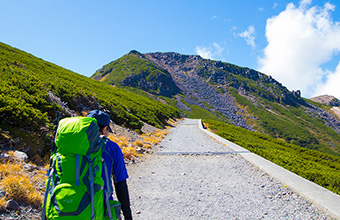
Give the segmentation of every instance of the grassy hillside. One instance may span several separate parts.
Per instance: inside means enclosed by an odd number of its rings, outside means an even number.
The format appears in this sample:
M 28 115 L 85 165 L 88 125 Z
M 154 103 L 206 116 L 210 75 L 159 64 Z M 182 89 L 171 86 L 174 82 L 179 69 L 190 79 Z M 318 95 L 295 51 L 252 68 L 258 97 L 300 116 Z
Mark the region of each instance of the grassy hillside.
M 249 150 L 254 153 L 259 155 L 297 174 L 338 194 L 340 194 L 340 157 L 308 149 L 292 144 L 272 138 L 270 136 L 261 134 L 231 125 L 212 120 L 204 120 L 205 125 L 216 134 L 241 146 Z
M 315 115 L 311 114 L 306 114 L 306 108 L 302 106 L 294 106 L 284 105 L 267 100 L 262 99 L 262 107 L 256 106 L 246 98 L 240 95 L 234 89 L 229 89 L 230 93 L 235 97 L 235 101 L 250 114 L 255 116 L 259 119 L 254 123 L 256 124 L 255 129 L 260 132 L 266 133 L 272 137 L 283 140 L 289 143 L 316 150 L 337 155 L 340 155 L 340 135 L 328 126 L 319 118 Z M 325 109 L 325 106 L 317 105 L 321 108 Z
M 280 83 L 271 77 L 257 71 L 218 61 L 204 59 L 198 56 L 183 55 L 176 53 L 155 53 L 143 54 L 133 51 L 121 58 L 106 65 L 95 73 L 92 77 L 100 81 L 118 85 L 135 75 L 141 76 L 134 79 L 136 83 L 128 85 L 130 89 L 134 86 L 134 92 L 142 93 L 141 89 L 147 91 L 146 96 L 151 95 L 156 98 L 165 100 L 168 104 L 181 109 L 186 117 L 218 120 L 269 135 L 274 138 L 307 148 L 340 156 L 340 121 L 333 116 L 330 107 L 302 98 L 300 91 L 290 91 Z M 149 76 L 157 73 L 165 75 L 171 73 L 169 80 L 177 84 L 181 92 L 165 97 L 158 93 L 152 91 L 152 83 Z M 147 85 L 142 87 L 139 85 Z
M 146 73 L 145 77 L 147 81 L 152 76 L 156 76 L 154 75 L 160 74 L 169 75 L 160 68 L 153 63 L 145 58 L 143 55 L 136 51 L 131 51 L 130 53 L 122 57 L 117 60 L 113 61 L 106 65 L 102 68 L 96 71 L 90 78 L 98 79 L 97 78 L 101 81 L 109 84 L 120 85 L 122 80 L 124 80 L 127 76 L 131 75 L 135 75 L 141 73 Z
M 96 81 L 35 57 L 27 53 L 4 44 L 0 42 L 0 115 L 1 119 L 0 126 L 0 145 L 3 147 L 14 146 L 26 151 L 31 154 L 40 153 L 45 146 L 49 146 L 54 126 L 53 126 L 56 116 L 56 112 L 60 112 L 65 116 L 72 114 L 76 114 L 81 115 L 85 112 L 95 108 L 99 108 L 108 112 L 115 123 L 137 130 L 141 128 L 144 121 L 157 127 L 163 127 L 169 118 L 179 117 L 179 111 L 169 106 L 145 97 L 139 96 L 133 93 Z
M 118 87 L 131 88 L 131 87 L 139 89 L 144 90 L 152 94 L 159 96 L 164 96 L 170 98 L 175 95 L 181 93 L 180 89 L 177 86 L 173 81 L 169 72 L 149 60 L 142 54 L 136 51 L 132 51 L 117 60 L 111 62 L 95 72 L 91 77 L 92 78 L 108 84 L 113 85 Z

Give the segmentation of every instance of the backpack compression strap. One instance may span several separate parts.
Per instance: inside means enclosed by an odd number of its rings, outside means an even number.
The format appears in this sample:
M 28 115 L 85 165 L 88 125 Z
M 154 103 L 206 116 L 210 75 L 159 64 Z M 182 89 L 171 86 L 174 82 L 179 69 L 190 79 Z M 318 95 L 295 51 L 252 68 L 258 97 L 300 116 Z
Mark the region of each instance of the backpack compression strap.
M 105 198 L 106 196 L 105 200 L 106 204 L 109 217 L 110 220 L 113 220 L 111 211 L 111 207 L 109 201 L 109 197 L 111 194 L 110 190 L 109 189 L 109 183 L 110 183 L 109 181 L 108 170 L 105 162 L 104 161 L 103 157 L 102 160 L 105 174 L 106 182 L 106 189 L 104 189 L 105 191 Z
M 77 154 L 75 155 L 76 165 L 75 163 L 76 167 L 75 169 L 76 173 L 76 186 L 79 186 L 80 182 L 79 184 L 79 177 L 80 173 L 78 172 L 80 172 L 79 167 L 79 162 L 80 158 L 79 160 L 79 154 Z
M 46 214 L 46 210 L 47 198 L 50 186 L 50 184 L 52 176 L 51 172 L 53 172 L 53 168 L 49 170 L 49 175 L 47 185 L 45 191 L 44 204 L 43 202 L 42 215 L 41 213 L 42 220 L 45 220 Z
M 89 155 L 91 154 L 87 155 L 87 158 L 89 166 L 90 185 L 91 193 L 91 220 L 93 220 L 95 218 L 94 209 L 94 186 L 93 171 L 92 169 L 93 165 L 93 161 L 91 159 L 91 155 Z
M 103 166 L 105 174 L 106 186 L 105 190 L 104 188 L 105 196 L 105 201 L 109 217 L 110 220 L 113 220 L 111 210 L 111 206 L 109 202 L 109 198 L 111 194 L 112 195 L 113 192 L 112 191 L 110 188 L 110 184 L 111 182 L 109 177 L 108 170 L 106 163 L 104 162 L 104 158 L 101 159 Z M 103 135 L 101 135 L 100 138 L 104 141 L 103 144 L 103 151 L 107 153 L 107 155 L 109 155 L 106 148 L 106 143 L 107 145 L 108 139 Z
M 52 158 L 51 160 L 51 165 L 49 170 L 48 171 L 48 176 L 49 174 L 47 184 L 45 191 L 44 201 L 42 211 L 42 215 L 41 213 L 42 220 L 45 220 L 46 216 L 46 212 L 47 198 L 50 188 L 50 186 L 51 180 L 54 172 L 54 168 L 55 160 L 54 158 L 52 162 Z

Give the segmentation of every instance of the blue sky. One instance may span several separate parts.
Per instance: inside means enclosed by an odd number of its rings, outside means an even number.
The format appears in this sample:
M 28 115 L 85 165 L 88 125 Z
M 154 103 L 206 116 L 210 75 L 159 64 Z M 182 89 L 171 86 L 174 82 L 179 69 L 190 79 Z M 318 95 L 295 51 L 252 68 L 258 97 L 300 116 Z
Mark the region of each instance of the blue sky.
M 284 0 L 211 0 L 207 1 L 199 0 L 194 1 L 178 0 L 169 1 L 149 0 L 140 1 L 136 0 L 119 1 L 113 0 L 96 1 L 92 0 L 55 1 L 37 0 L 0 0 L 1 11 L 0 16 L 0 41 L 83 75 L 90 76 L 98 69 L 109 62 L 119 58 L 131 50 L 137 50 L 143 53 L 152 52 L 175 52 L 191 55 L 200 55 L 205 58 L 220 60 L 241 66 L 255 69 L 272 76 L 291 90 L 301 90 L 303 97 L 327 94 L 340 98 L 340 54 L 340 3 L 335 0 L 294 0 L 290 1 Z

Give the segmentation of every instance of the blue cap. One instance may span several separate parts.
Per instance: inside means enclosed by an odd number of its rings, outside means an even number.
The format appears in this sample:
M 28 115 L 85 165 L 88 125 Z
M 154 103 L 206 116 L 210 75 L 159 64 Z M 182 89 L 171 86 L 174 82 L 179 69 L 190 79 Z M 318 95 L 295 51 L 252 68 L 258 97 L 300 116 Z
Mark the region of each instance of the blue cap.
M 100 125 L 108 126 L 110 132 L 112 133 L 112 131 L 110 127 L 110 116 L 107 114 L 99 110 L 93 110 L 87 113 L 87 117 L 91 117 L 96 119 L 97 120 L 97 124 Z

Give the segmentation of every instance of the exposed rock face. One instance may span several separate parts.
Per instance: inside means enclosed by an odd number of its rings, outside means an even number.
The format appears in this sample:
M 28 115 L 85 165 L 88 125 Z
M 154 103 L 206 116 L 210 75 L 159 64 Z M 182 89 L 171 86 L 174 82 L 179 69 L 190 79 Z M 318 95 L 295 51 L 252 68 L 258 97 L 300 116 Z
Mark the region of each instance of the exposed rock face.
M 319 96 L 311 98 L 311 100 L 316 102 L 328 105 L 330 105 L 335 107 L 339 107 L 340 105 L 340 100 L 339 100 L 333 96 L 327 95 L 323 95 Z
M 327 112 L 312 105 L 308 105 L 308 107 L 304 106 L 302 107 L 305 108 L 305 112 L 312 117 L 321 119 L 325 124 L 327 126 L 333 129 L 334 130 L 338 133 L 340 133 L 340 121 L 337 119 L 331 114 Z
M 340 119 L 340 107 L 334 107 L 331 109 L 336 116 Z
M 281 102 L 290 105 L 296 105 L 304 102 L 301 98 L 301 94 L 299 90 L 291 92 L 285 87 L 271 77 L 251 69 L 239 67 L 231 64 L 203 59 L 199 56 L 182 55 L 177 53 L 150 53 L 145 55 L 148 58 L 158 65 L 167 70 L 177 82 L 183 85 L 187 83 L 183 79 L 190 77 L 197 77 L 201 78 L 208 83 L 224 86 L 230 86 L 240 91 L 245 95 L 249 92 L 254 92 L 262 97 L 272 101 Z
M 239 94 L 245 97 L 249 100 L 256 106 L 261 105 L 261 101 L 253 94 L 256 94 L 265 99 L 286 105 L 300 107 L 304 108 L 307 114 L 320 119 L 325 123 L 325 125 L 340 133 L 340 121 L 325 111 L 307 103 L 302 99 L 300 90 L 294 91 L 290 91 L 280 83 L 271 77 L 251 69 L 239 67 L 231 64 L 204 59 L 199 56 L 182 55 L 177 53 L 147 53 L 145 57 L 169 72 L 173 80 L 182 91 L 185 96 L 184 100 L 189 104 L 194 104 L 211 112 L 219 112 L 226 116 L 232 124 L 252 130 L 254 129 L 248 124 L 246 119 L 255 120 L 257 119 L 247 115 L 243 110 L 238 108 L 232 97 L 228 92 L 228 87 L 235 88 Z M 338 106 L 340 101 L 332 97 L 328 99 L 328 103 L 333 106 Z M 182 103 L 178 107 L 185 109 Z M 210 103 L 208 106 L 203 103 Z
M 190 105 L 197 105 L 206 110 L 213 112 L 220 112 L 227 117 L 232 124 L 252 130 L 253 130 L 246 122 L 240 113 L 242 110 L 238 108 L 233 99 L 226 91 L 222 93 L 212 86 L 202 77 L 198 73 L 197 69 L 203 60 L 200 56 L 195 56 L 183 55 L 176 53 L 151 53 L 144 55 L 149 59 L 166 70 L 170 73 L 174 83 L 178 86 L 184 95 L 184 101 Z M 178 107 L 184 110 L 188 107 L 182 104 L 184 103 L 178 102 Z M 208 102 L 210 106 L 206 106 Z
M 196 55 L 183 55 L 176 53 L 149 53 L 144 56 L 171 74 L 173 80 L 181 90 L 185 96 L 185 101 L 189 104 L 194 104 L 212 112 L 219 112 L 226 116 L 232 124 L 252 130 L 251 126 L 246 123 L 246 116 L 242 110 L 238 108 L 233 99 L 228 92 L 227 87 L 232 87 L 236 89 L 240 95 L 244 96 L 255 102 L 257 101 L 249 94 L 254 92 L 262 97 L 269 100 L 290 105 L 296 105 L 304 102 L 301 98 L 301 94 L 299 90 L 295 92 L 288 91 L 286 87 L 272 78 L 254 70 L 247 68 L 242 68 L 231 64 L 208 60 L 202 58 Z M 209 103 L 209 108 L 203 103 Z M 177 106 L 183 109 L 183 104 Z
M 139 88 L 155 95 L 166 96 L 171 98 L 177 97 L 177 107 L 185 111 L 192 111 L 190 106 L 196 105 L 224 119 L 237 126 L 252 130 L 257 123 L 258 118 L 247 113 L 245 107 L 236 103 L 234 97 L 236 92 L 253 103 L 255 107 L 262 108 L 268 111 L 269 114 L 276 114 L 274 110 L 269 108 L 266 102 L 269 101 L 287 109 L 291 107 L 303 108 L 306 114 L 320 119 L 327 126 L 340 133 L 340 127 L 339 120 L 331 114 L 308 103 L 302 98 L 300 90 L 294 91 L 290 91 L 280 83 L 271 77 L 257 71 L 218 61 L 208 60 L 196 55 L 184 55 L 172 52 L 164 53 L 152 53 L 142 54 L 136 51 L 131 51 L 129 54 L 110 64 L 97 71 L 100 74 L 106 74 L 107 71 L 112 72 L 116 67 L 121 69 L 108 77 L 103 75 L 98 80 L 106 80 L 113 75 L 116 77 L 114 83 Z M 330 103 L 336 105 L 336 101 L 332 100 Z

